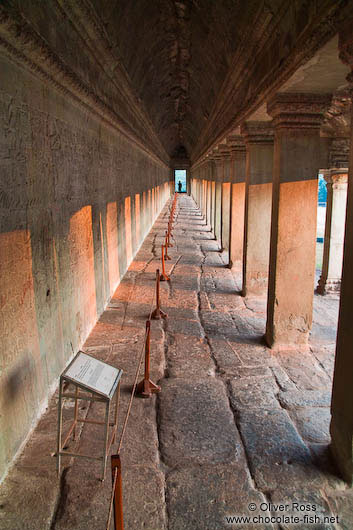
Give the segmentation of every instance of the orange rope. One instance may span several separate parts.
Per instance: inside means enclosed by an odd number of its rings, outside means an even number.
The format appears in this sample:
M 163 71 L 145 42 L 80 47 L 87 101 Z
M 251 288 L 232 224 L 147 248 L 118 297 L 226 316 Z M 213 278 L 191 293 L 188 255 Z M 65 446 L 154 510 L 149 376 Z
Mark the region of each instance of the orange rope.
M 143 358 L 145 351 L 145 345 L 147 330 L 145 332 L 143 346 L 142 346 L 138 364 L 136 372 L 132 391 L 127 412 L 126 414 L 122 431 L 120 438 L 117 454 L 119 455 L 122 447 L 123 440 L 125 433 L 129 417 L 131 410 L 133 399 L 135 392 L 140 371 Z M 152 299 L 149 317 L 148 320 L 152 319 L 151 318 L 155 296 L 154 294 Z
M 147 334 L 147 328 L 145 331 L 143 346 L 142 346 L 137 367 L 133 386 L 129 403 L 127 412 L 125 418 L 122 431 L 120 438 L 119 443 L 117 454 L 119 455 L 121 450 L 129 418 L 131 411 L 133 400 L 141 367 L 141 366 L 145 351 L 145 346 Z M 106 530 L 109 530 L 111 522 L 113 504 L 116 485 L 117 479 L 117 467 L 114 473 L 114 479 L 112 489 L 111 499 L 107 523 Z M 152 314 L 155 297 L 155 292 L 151 303 L 149 316 L 148 320 L 151 320 L 151 316 Z M 111 349 L 109 353 L 108 358 L 109 358 L 111 353 L 113 344 L 111 344 Z M 177 261 L 179 262 L 180 256 Z

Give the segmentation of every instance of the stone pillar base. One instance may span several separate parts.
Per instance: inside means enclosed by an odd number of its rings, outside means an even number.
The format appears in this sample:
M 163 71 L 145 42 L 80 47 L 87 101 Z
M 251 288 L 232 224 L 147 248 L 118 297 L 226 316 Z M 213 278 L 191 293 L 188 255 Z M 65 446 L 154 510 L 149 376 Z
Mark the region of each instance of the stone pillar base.
M 262 274 L 258 272 L 251 273 L 247 271 L 246 284 L 243 288 L 242 292 L 242 296 L 248 296 L 255 295 L 253 296 L 265 295 L 267 294 L 268 284 L 268 277 L 266 273 Z

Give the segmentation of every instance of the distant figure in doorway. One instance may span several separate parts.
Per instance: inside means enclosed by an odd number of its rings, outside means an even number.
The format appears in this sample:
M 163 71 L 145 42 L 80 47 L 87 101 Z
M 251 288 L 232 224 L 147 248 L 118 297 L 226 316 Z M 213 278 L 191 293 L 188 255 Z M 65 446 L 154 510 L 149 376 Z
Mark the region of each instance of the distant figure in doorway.
M 182 183 L 179 179 L 178 184 L 178 192 L 180 193 L 182 190 Z

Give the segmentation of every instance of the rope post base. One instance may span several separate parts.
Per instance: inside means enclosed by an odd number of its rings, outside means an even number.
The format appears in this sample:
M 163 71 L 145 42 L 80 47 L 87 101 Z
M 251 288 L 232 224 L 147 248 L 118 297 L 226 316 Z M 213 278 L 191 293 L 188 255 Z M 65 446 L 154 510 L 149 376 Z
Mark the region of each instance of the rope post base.
M 136 393 L 141 396 L 141 397 L 146 399 L 152 397 L 153 392 L 154 393 L 158 393 L 161 391 L 161 387 L 157 385 L 150 380 L 143 379 L 137 386 L 136 389 Z
M 122 476 L 120 455 L 118 454 L 116 455 L 111 455 L 111 460 L 112 478 L 114 490 L 113 494 L 114 504 L 114 530 L 124 530 L 123 515 L 123 509 L 122 486 Z
M 153 393 L 158 393 L 161 391 L 161 387 L 152 382 L 150 378 L 150 322 L 149 319 L 146 323 L 146 331 L 145 354 L 145 368 L 144 379 L 137 385 L 136 390 L 136 394 L 140 395 L 143 398 L 150 398 Z
M 159 320 L 162 318 L 166 319 L 167 318 L 167 314 L 160 308 L 160 272 L 158 268 L 156 271 L 156 309 L 152 312 L 151 317 L 151 318 L 155 320 Z

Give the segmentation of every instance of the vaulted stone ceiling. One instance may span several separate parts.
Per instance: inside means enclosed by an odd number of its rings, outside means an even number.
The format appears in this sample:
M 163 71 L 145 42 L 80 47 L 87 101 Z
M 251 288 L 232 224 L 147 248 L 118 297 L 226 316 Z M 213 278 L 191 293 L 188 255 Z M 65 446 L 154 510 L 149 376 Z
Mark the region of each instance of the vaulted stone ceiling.
M 167 153 L 172 157 L 181 145 L 194 160 L 207 149 L 239 119 L 261 102 L 271 90 L 289 77 L 299 65 L 312 56 L 337 31 L 349 8 L 344 0 L 319 2 L 270 0 L 129 0 L 91 0 L 103 22 L 113 50 L 122 62 L 137 94 L 145 108 Z
M 95 114 L 128 137 L 151 155 L 166 163 L 177 152 L 185 154 L 184 148 L 192 163 L 196 162 L 225 138 L 232 130 L 256 111 L 304 64 L 309 60 L 338 33 L 343 24 L 353 16 L 353 2 L 347 0 L 46 0 L 3 0 L 0 4 L 0 50 L 23 67 L 32 71 Z
M 244 1 L 238 0 L 179 0 L 122 0 L 115 2 L 108 0 L 96 0 L 95 5 L 105 24 L 107 32 L 116 48 L 137 92 L 150 116 L 165 148 L 171 156 L 181 144 L 185 147 L 187 153 L 191 153 L 209 116 L 218 93 L 228 71 L 234 54 L 260 5 L 258 1 L 248 1 L 244 10 Z

